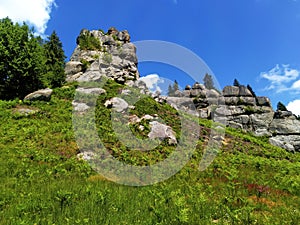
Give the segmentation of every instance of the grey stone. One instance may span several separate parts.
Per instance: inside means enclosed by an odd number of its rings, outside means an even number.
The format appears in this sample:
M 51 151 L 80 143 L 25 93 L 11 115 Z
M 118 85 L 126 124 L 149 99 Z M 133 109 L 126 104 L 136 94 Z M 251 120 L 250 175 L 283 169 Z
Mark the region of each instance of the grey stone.
M 52 93 L 53 93 L 53 90 L 48 88 L 46 89 L 42 89 L 29 94 L 26 96 L 25 96 L 24 100 L 33 101 L 50 101 Z
M 228 105 L 237 105 L 239 100 L 239 97 L 224 97 L 225 101 L 225 104 Z
M 269 98 L 265 97 L 256 97 L 257 105 L 260 106 L 264 106 L 271 107 L 271 103 Z
M 235 97 L 239 96 L 239 87 L 233 86 L 225 86 L 223 90 L 223 92 L 222 92 L 224 97 Z
M 104 89 L 100 88 L 86 88 L 80 87 L 76 89 L 76 91 L 84 94 L 90 94 L 101 95 L 106 93 L 106 91 Z
M 72 103 L 74 110 L 74 111 L 79 112 L 85 112 L 89 109 L 91 108 L 85 103 L 82 103 L 73 101 Z
M 76 74 L 82 71 L 82 63 L 77 61 L 70 61 L 66 63 L 65 68 L 65 74 L 68 76 Z
M 240 105 L 246 105 L 255 106 L 256 104 L 256 99 L 253 97 L 249 97 L 241 96 L 240 98 L 239 96 L 239 100 L 238 103 Z
M 76 79 L 76 81 L 81 82 L 97 81 L 100 81 L 103 75 L 104 74 L 102 74 L 98 71 L 88 71 L 83 74 L 83 75 Z
M 150 139 L 154 139 L 158 138 L 159 139 L 163 139 L 167 138 L 169 139 L 169 143 L 170 145 L 174 145 L 177 144 L 176 135 L 174 131 L 173 131 L 171 127 L 164 124 L 162 124 L 157 121 L 153 121 L 149 123 L 151 128 L 151 130 L 148 135 L 148 136 Z
M 283 134 L 287 135 L 288 134 L 292 134 L 290 135 L 296 134 L 300 135 L 300 121 L 295 119 L 290 119 L 286 118 L 288 119 L 273 119 L 272 123 L 270 124 L 269 131 L 274 134 Z
M 119 112 L 123 112 L 127 110 L 129 106 L 127 102 L 123 99 L 116 97 L 112 98 L 111 100 L 107 100 L 104 105 L 107 107 L 112 107 L 115 111 Z
M 246 86 L 242 85 L 240 85 L 239 88 L 239 96 L 249 97 L 253 97 L 253 96 L 251 92 Z

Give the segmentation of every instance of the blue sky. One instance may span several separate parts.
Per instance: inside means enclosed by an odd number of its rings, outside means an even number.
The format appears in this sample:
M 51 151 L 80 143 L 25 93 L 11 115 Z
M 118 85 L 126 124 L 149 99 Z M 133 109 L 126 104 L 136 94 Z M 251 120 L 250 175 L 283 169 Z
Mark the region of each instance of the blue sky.
M 173 42 L 189 49 L 202 58 L 213 72 L 221 87 L 232 84 L 236 77 L 241 84 L 250 84 L 257 95 L 270 97 L 274 106 L 280 101 L 287 105 L 295 114 L 300 114 L 300 0 L 178 0 L 112 0 L 108 1 L 96 0 L 77 1 L 73 0 L 0 0 L 0 17 L 8 16 L 16 20 L 26 20 L 36 27 L 37 32 L 48 35 L 55 29 L 63 43 L 66 54 L 69 58 L 76 45 L 75 40 L 82 28 L 93 29 L 102 29 L 106 31 L 109 27 L 113 26 L 120 30 L 128 30 L 131 36 L 132 41 L 149 40 L 160 40 Z M 140 64 L 141 75 L 154 74 L 159 74 L 172 80 L 176 79 L 183 87 L 188 80 L 175 68 L 152 64 Z

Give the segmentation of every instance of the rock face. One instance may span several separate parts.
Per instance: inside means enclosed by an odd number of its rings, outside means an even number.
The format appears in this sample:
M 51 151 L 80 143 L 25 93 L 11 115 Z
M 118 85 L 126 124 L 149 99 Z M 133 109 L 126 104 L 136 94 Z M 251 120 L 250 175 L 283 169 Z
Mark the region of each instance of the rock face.
M 101 81 L 104 77 L 115 80 L 117 82 L 140 90 L 140 94 L 146 94 L 151 96 L 159 103 L 165 102 L 179 110 L 208 119 L 213 119 L 217 121 L 225 121 L 227 126 L 229 126 L 251 132 L 258 136 L 268 136 L 271 144 L 281 147 L 294 152 L 300 152 L 300 122 L 291 112 L 285 111 L 273 111 L 269 98 L 257 96 L 247 87 L 242 85 L 236 86 L 226 86 L 221 92 L 214 90 L 207 90 L 204 85 L 197 82 L 192 85 L 187 85 L 183 91 L 176 91 L 173 97 L 161 96 L 157 93 L 153 94 L 148 90 L 144 82 L 138 80 L 139 74 L 137 67 L 138 62 L 136 54 L 136 47 L 130 41 L 130 34 L 126 31 L 119 31 L 112 27 L 105 33 L 99 30 L 88 31 L 83 29 L 77 39 L 77 46 L 72 55 L 70 61 L 66 64 L 65 71 L 67 77 L 67 81 L 90 82 L 96 82 Z M 170 144 L 176 144 L 176 139 L 170 127 L 160 124 L 156 121 L 152 121 L 149 138 L 168 138 Z M 134 106 L 130 106 L 127 102 L 120 98 L 112 98 L 104 104 L 112 109 L 121 113 Z M 51 95 L 49 90 L 42 90 L 24 97 L 28 100 L 49 100 Z M 90 108 L 89 102 L 81 101 L 73 102 L 74 111 L 84 115 Z M 105 94 L 105 89 L 82 87 L 77 89 L 78 93 L 89 95 L 89 94 L 98 95 Z M 131 94 L 130 89 L 124 89 L 121 94 L 125 96 Z
M 129 80 L 135 80 L 139 78 L 137 66 L 136 48 L 130 41 L 130 36 L 127 31 L 119 31 L 114 28 L 110 28 L 106 34 L 102 31 L 95 30 L 91 31 L 86 30 L 82 30 L 77 40 L 77 46 L 72 55 L 70 61 L 66 65 L 65 72 L 67 77 L 67 81 L 77 81 L 81 82 L 88 81 L 99 81 L 104 76 L 115 80 L 119 83 L 124 83 Z
M 33 101 L 50 101 L 53 90 L 48 88 L 46 89 L 42 89 L 29 94 L 26 96 L 25 96 L 24 100 Z
M 275 111 L 272 109 L 270 100 L 266 97 L 260 97 L 254 96 L 246 86 L 226 86 L 221 93 L 214 90 L 207 90 L 202 84 L 196 83 L 193 86 L 187 85 L 184 91 L 177 93 L 175 97 L 160 97 L 160 101 L 164 101 L 177 109 L 179 109 L 195 115 L 195 112 L 202 118 L 210 119 L 215 118 L 222 121 L 226 121 L 226 125 L 235 128 L 251 132 L 258 136 L 269 136 L 271 144 L 278 146 L 293 152 L 300 152 L 300 121 L 289 111 Z

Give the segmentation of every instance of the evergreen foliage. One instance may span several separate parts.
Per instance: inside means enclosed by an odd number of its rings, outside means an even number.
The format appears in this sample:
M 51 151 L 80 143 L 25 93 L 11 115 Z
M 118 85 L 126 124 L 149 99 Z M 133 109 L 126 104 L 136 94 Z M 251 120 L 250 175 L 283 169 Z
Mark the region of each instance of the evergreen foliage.
M 253 96 L 254 97 L 256 97 L 256 95 L 251 86 L 250 86 L 248 83 L 247 88 L 251 93 Z
M 77 39 L 77 43 L 80 47 L 80 49 L 85 50 L 99 50 L 101 49 L 101 45 L 100 40 L 93 36 L 92 36 L 90 32 L 84 29 L 80 32 L 80 34 Z
M 4 19 L 0 20 L 0 99 L 11 99 L 16 97 L 23 98 L 24 96 L 32 91 L 43 87 L 42 78 L 45 72 L 44 71 L 45 59 L 43 49 L 39 42 L 39 40 L 33 36 L 33 33 L 26 24 L 21 25 L 13 23 L 8 17 Z
M 278 102 L 277 107 L 277 111 L 287 111 L 287 109 L 285 105 L 281 102 Z
M 176 91 L 180 90 L 179 89 L 179 85 L 177 81 L 178 80 L 175 80 L 173 85 L 170 84 L 168 87 L 168 96 L 174 96 Z
M 47 73 L 45 77 L 45 81 L 47 86 L 53 87 L 53 88 L 62 86 L 62 85 L 65 81 L 66 78 L 64 70 L 65 63 L 65 59 L 66 57 L 63 50 L 61 41 L 60 40 L 55 31 L 53 31 L 53 32 L 44 45 L 46 60 L 46 65 Z
M 57 87 L 61 86 L 65 79 L 64 70 L 64 64 L 65 56 L 63 51 L 61 42 L 54 31 L 45 44 L 41 37 L 35 37 L 32 30 L 24 23 L 21 25 L 17 23 L 15 24 L 8 18 L 0 19 L 0 99 L 6 99 L 23 98 L 28 94 L 39 89 L 47 87 Z
M 236 79 L 234 79 L 233 86 L 240 87 L 240 84 L 238 80 Z
M 213 79 L 211 75 L 207 74 L 206 74 L 203 79 L 204 82 L 204 86 L 208 89 L 215 89 Z

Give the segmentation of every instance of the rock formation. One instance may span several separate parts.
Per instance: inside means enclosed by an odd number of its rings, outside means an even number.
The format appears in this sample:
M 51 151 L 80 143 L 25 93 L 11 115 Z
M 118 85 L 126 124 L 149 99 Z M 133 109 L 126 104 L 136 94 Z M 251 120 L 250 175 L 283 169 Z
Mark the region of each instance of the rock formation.
M 136 48 L 130 41 L 130 37 L 127 31 L 118 31 L 114 28 L 110 28 L 106 34 L 102 31 L 95 30 L 91 31 L 83 29 L 77 39 L 77 46 L 72 55 L 69 62 L 66 65 L 65 71 L 67 76 L 67 81 L 97 81 L 101 79 L 101 77 L 105 76 L 115 80 L 120 83 L 124 83 L 129 80 L 135 80 L 139 78 L 137 66 Z
M 197 82 L 193 86 L 187 85 L 183 91 L 176 91 L 173 97 L 160 96 L 156 94 L 151 95 L 159 102 L 166 102 L 175 108 L 183 110 L 194 115 L 198 115 L 202 118 L 212 119 L 218 117 L 221 121 L 226 121 L 226 125 L 239 129 L 252 132 L 258 136 L 268 136 L 271 144 L 281 147 L 293 152 L 300 152 L 300 122 L 291 112 L 285 111 L 273 111 L 269 98 L 256 96 L 248 87 L 242 85 L 234 86 L 225 86 L 222 92 L 206 89 L 204 85 Z M 107 77 L 116 81 L 116 82 L 140 89 L 140 94 L 151 94 L 144 83 L 138 80 L 139 74 L 137 67 L 136 47 L 130 41 L 130 36 L 127 31 L 119 31 L 114 28 L 110 28 L 107 33 L 99 30 L 88 31 L 83 29 L 77 39 L 77 46 L 69 61 L 66 65 L 65 71 L 67 76 L 67 81 L 76 81 L 80 82 L 91 81 L 100 81 L 103 77 Z M 106 102 L 106 107 L 112 107 L 120 113 L 130 107 L 123 99 L 118 98 L 114 98 Z M 83 113 L 90 108 L 88 103 L 74 101 L 73 104 L 75 112 Z M 104 94 L 105 90 L 97 88 L 78 88 L 77 92 L 96 94 Z M 166 132 L 167 128 L 162 125 L 152 124 L 154 128 L 161 127 L 160 131 L 152 131 L 155 133 L 163 133 L 162 137 L 170 137 L 170 133 Z M 130 94 L 130 90 L 123 89 L 122 95 Z M 176 143 L 176 139 L 171 139 L 173 144 Z
M 187 85 L 184 91 L 180 92 L 177 92 L 175 97 L 160 97 L 160 101 L 164 101 L 175 107 L 188 112 L 193 107 L 195 107 L 201 118 L 211 119 L 215 117 L 224 118 L 222 121 L 226 121 L 226 125 L 235 128 L 251 132 L 258 136 L 269 136 L 271 144 L 278 146 L 293 152 L 300 152 L 300 121 L 296 119 L 295 115 L 288 111 L 273 111 L 269 98 L 254 96 L 248 88 L 242 85 L 238 86 L 226 86 L 221 93 L 215 90 L 208 90 L 203 85 L 196 82 L 193 86 Z

